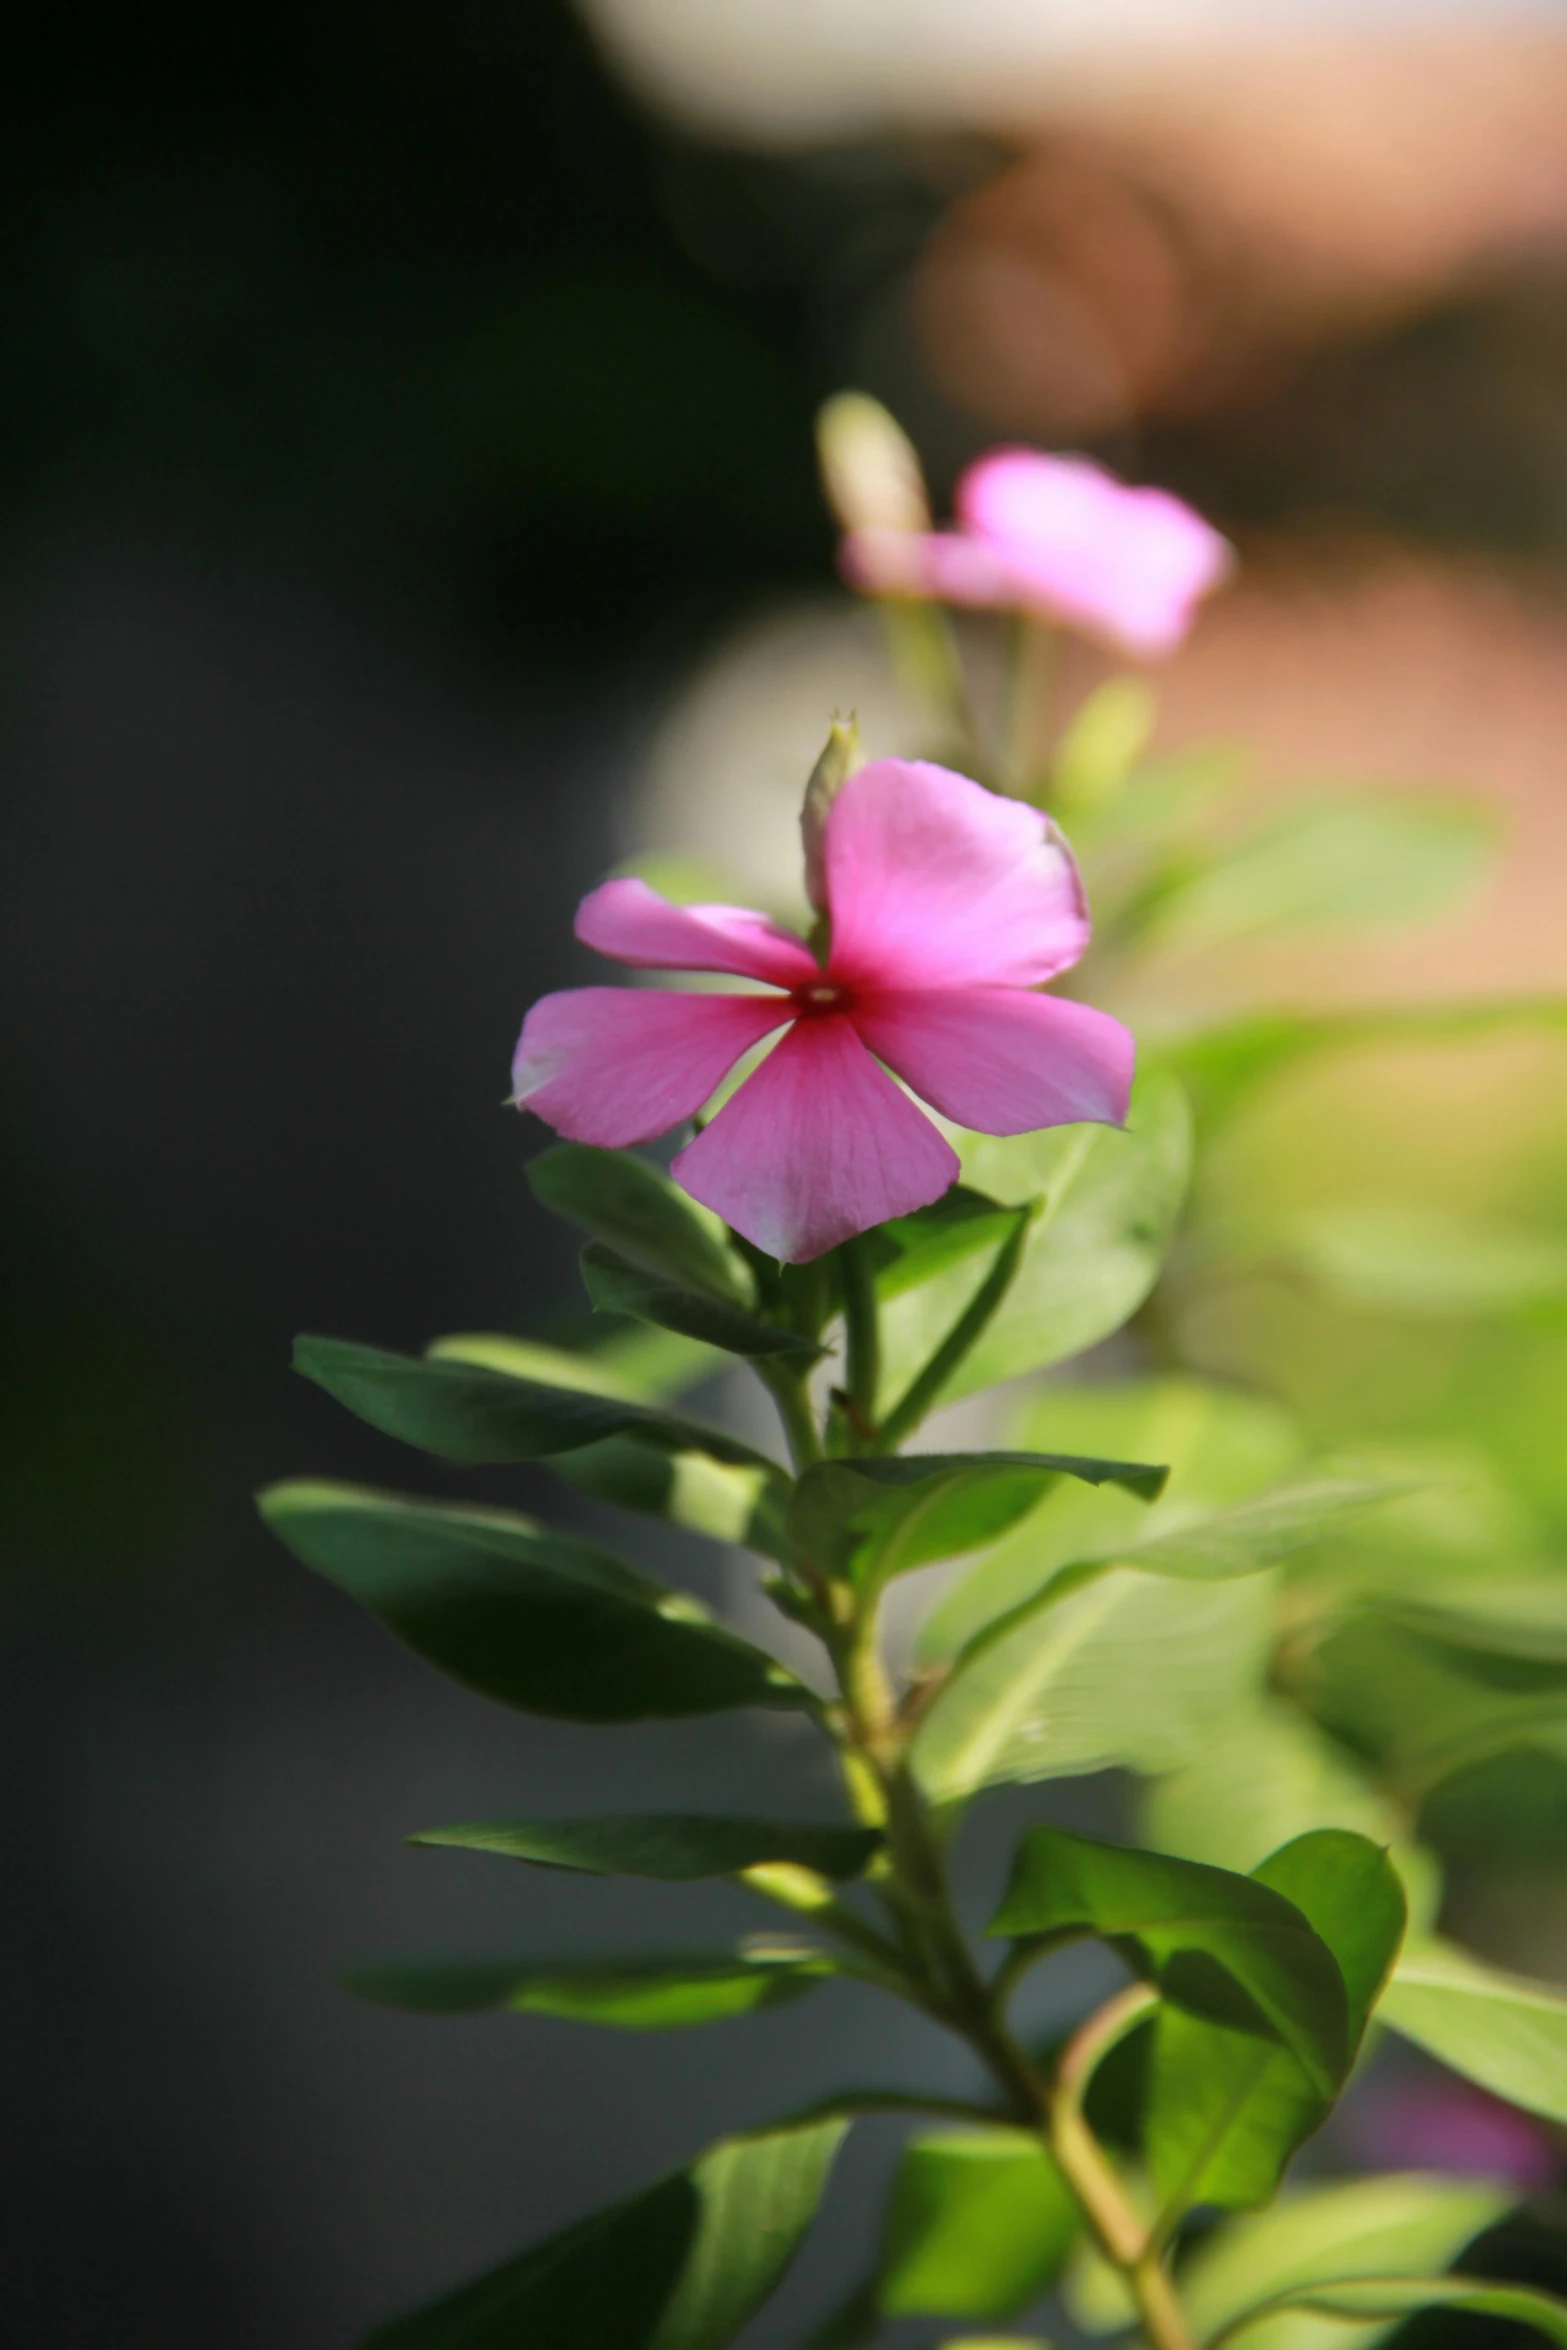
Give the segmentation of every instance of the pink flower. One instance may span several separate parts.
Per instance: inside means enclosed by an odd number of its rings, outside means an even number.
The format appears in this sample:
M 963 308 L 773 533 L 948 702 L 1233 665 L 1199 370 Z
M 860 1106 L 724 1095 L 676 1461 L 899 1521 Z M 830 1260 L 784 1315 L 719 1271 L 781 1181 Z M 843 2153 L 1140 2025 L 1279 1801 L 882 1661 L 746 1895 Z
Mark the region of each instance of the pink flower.
M 1128 487 L 1088 460 L 1005 447 L 988 453 L 965 472 L 955 493 L 959 530 L 935 534 L 863 528 L 846 534 L 840 559 L 849 582 L 868 593 L 928 597 L 957 604 L 1024 609 L 1106 639 L 1138 659 L 1170 653 L 1189 630 L 1198 601 L 1223 578 L 1233 560 L 1229 544 L 1181 500 L 1159 489 Z
M 1351 2120 L 1359 2154 L 1376 2169 L 1409 2168 L 1505 2179 L 1527 2192 L 1545 2192 L 1560 2178 L 1560 2162 L 1547 2131 L 1533 2119 L 1465 2081 L 1449 2077 L 1398 2082 L 1363 2097 Z
M 882 1061 L 938 1112 L 963 1126 L 1006 1135 L 1074 1121 L 1123 1122 L 1133 1065 L 1133 1039 L 1117 1021 L 1080 1003 L 1036 991 L 1082 956 L 1091 927 L 1072 855 L 1046 817 L 934 764 L 887 759 L 859 769 L 843 784 L 826 817 L 822 849 L 832 948 L 823 965 L 803 941 L 750 910 L 722 905 L 675 907 L 638 879 L 612 879 L 582 901 L 574 929 L 583 943 L 636 968 L 733 973 L 769 992 L 694 993 L 593 987 L 547 995 L 527 1015 L 513 1066 L 515 1096 L 568 1138 L 612 1148 L 648 1141 L 697 1113 L 743 1053 L 781 1028 L 783 1038 L 672 1164 L 676 1180 L 760 1248 L 781 1260 L 806 1262 L 854 1234 L 936 1200 L 960 1172 L 949 1142 L 880 1065 Z

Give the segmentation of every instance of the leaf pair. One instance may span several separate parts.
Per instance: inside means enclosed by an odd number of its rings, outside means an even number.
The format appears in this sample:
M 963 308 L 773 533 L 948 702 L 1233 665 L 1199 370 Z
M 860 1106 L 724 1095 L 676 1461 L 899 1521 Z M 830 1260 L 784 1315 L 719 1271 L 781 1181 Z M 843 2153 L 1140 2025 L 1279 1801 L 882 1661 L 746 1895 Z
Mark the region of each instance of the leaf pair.
M 684 2028 L 746 2014 L 799 1997 L 838 1971 L 825 1953 L 810 1947 L 768 1941 L 717 1954 L 382 1964 L 354 1972 L 347 1986 L 368 1999 L 419 2014 L 461 2015 L 510 2010 L 639 2031 Z M 869 1864 L 883 1841 L 876 1830 L 706 1815 L 634 1815 L 594 1819 L 538 1820 L 466 1825 L 429 1831 L 411 1840 L 425 1846 L 477 1850 L 559 1870 L 678 1883 L 787 1868 L 799 1893 L 830 1899 L 829 1880 L 855 1877 Z
M 1171 2219 L 1198 2202 L 1247 2205 L 1267 2198 L 1294 2147 L 1321 2122 L 1343 2084 L 1404 1931 L 1405 1897 L 1385 1854 L 1349 1831 L 1318 1830 L 1281 1849 L 1249 1877 L 1168 1856 L 1102 1845 L 1051 1828 L 1035 1827 L 1020 1846 L 1008 1892 L 989 1929 L 1044 1948 L 1089 1933 L 1107 1941 L 1162 1994 L 1153 2022 L 1142 2149 Z

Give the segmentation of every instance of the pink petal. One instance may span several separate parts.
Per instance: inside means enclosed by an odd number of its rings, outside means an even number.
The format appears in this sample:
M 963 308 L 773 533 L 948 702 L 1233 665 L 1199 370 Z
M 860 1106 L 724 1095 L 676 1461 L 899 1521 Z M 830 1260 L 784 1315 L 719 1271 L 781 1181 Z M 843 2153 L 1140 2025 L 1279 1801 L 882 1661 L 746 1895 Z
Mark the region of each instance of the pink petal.
M 824 828 L 827 892 L 832 918 L 831 977 L 868 988 L 1038 984 L 1076 963 L 1088 943 L 1090 927 L 1082 886 L 1070 852 L 1044 814 L 1019 802 L 997 797 L 968 779 L 934 764 L 888 759 L 871 763 L 848 778 L 833 805 Z
M 913 597 L 984 607 L 1008 602 L 1011 576 L 981 540 L 954 532 L 924 533 L 877 528 L 852 531 L 845 535 L 839 550 L 840 569 L 850 585 L 870 595 Z
M 1011 988 L 892 992 L 856 1002 L 853 1019 L 865 1043 L 935 1109 L 967 1128 L 1003 1136 L 1083 1120 L 1120 1126 L 1126 1117 L 1136 1047 L 1128 1029 L 1105 1013 L 1068 999 Z
M 740 975 L 790 988 L 821 976 L 816 959 L 800 938 L 779 928 L 758 911 L 720 904 L 676 907 L 640 879 L 625 876 L 603 884 L 580 903 L 574 926 L 577 938 L 607 957 L 641 968 L 719 972 Z
M 1167 654 L 1187 633 L 1198 601 L 1228 572 L 1233 554 L 1226 541 L 1182 501 L 1158 489 L 1128 487 L 1087 459 L 1051 457 L 1025 449 L 998 449 L 979 461 L 960 480 L 956 502 L 961 521 L 1013 580 L 1009 601 L 1032 604 L 1050 615 L 1085 625 L 1139 656 Z
M 853 1235 L 935 1200 L 959 1174 L 958 1159 L 935 1127 L 874 1062 L 846 1017 L 828 1015 L 799 1022 L 736 1092 L 713 1121 L 674 1161 L 671 1172 L 686 1189 L 768 1254 L 789 1262 L 806 1262 Z
M 613 1148 L 649 1140 L 696 1113 L 744 1052 L 791 1016 L 788 1004 L 778 997 L 691 993 L 614 987 L 561 991 L 542 998 L 526 1016 L 513 1065 L 514 1098 L 570 1139 Z

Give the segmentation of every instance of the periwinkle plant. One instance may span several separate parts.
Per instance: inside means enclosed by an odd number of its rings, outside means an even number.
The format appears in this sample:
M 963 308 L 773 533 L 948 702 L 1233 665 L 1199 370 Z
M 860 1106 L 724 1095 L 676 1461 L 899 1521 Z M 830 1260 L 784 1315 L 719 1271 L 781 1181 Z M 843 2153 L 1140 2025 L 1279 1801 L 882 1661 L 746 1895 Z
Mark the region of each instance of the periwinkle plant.
M 829 2335 L 848 2346 L 900 2314 L 1004 2325 L 1091 2255 L 1154 2350 L 1220 2345 L 1266 2317 L 1276 2346 L 1299 2311 L 1383 2329 L 1428 2303 L 1522 2318 L 1567 2344 L 1567 2309 L 1534 2291 L 1438 2273 L 1509 2197 L 1475 2181 L 1384 2179 L 1304 2197 L 1302 2226 L 1231 2215 L 1188 2254 L 1191 2215 L 1255 2213 L 1345 2089 L 1375 2018 L 1498 2086 L 1486 2040 L 1505 1979 L 1429 1941 L 1406 1953 L 1406 1885 L 1383 1843 L 1327 1810 L 1245 1871 L 1030 1826 L 979 1948 L 954 1909 L 949 1860 L 966 1808 L 989 1787 L 1116 1763 L 1151 1774 L 1173 1768 L 1207 1718 L 1243 1721 L 1280 1559 L 1378 1503 L 1377 1480 L 1289 1467 L 1224 1499 L 1165 1501 L 1166 1462 L 1064 1450 L 909 1451 L 938 1403 L 1080 1351 L 1139 1312 L 1177 1225 L 1186 1168 L 1186 1115 L 1172 1070 L 1151 1059 L 1131 1094 L 1132 1042 L 1118 1020 L 1044 988 L 1084 955 L 1089 910 L 1071 850 L 1042 811 L 919 760 L 864 764 L 840 727 L 805 797 L 809 940 L 735 906 L 676 906 L 623 877 L 584 901 L 578 937 L 634 967 L 732 974 L 747 993 L 585 988 L 547 998 L 528 1015 L 514 1073 L 517 1099 L 564 1135 L 531 1162 L 536 1194 L 587 1232 L 582 1275 L 611 1335 L 574 1353 L 507 1336 L 445 1339 L 421 1359 L 315 1337 L 299 1341 L 297 1366 L 375 1428 L 455 1462 L 548 1461 L 578 1490 L 756 1553 L 771 1601 L 820 1647 L 822 1690 L 596 1544 L 516 1514 L 311 1481 L 272 1487 L 261 1506 L 279 1537 L 435 1666 L 495 1701 L 571 1721 L 627 1722 L 762 1705 L 800 1714 L 833 1750 L 845 1799 L 837 1822 L 702 1815 L 510 1820 L 422 1837 L 556 1869 L 674 1881 L 730 1877 L 792 1926 L 700 1957 L 379 1968 L 359 1979 L 367 1995 L 427 2014 L 513 2009 L 632 2029 L 706 2025 L 855 1980 L 910 2005 L 964 2043 L 975 2068 L 971 2098 L 860 2090 L 712 2146 L 677 2173 L 373 2335 L 389 2350 L 720 2350 L 773 2290 L 828 2186 L 835 2148 L 860 2111 L 939 2119 L 909 2141 L 874 2271 Z M 1031 1969 L 1084 1937 L 1108 1943 L 1130 1979 L 1045 2058 L 1013 2026 L 1013 1997 Z M 671 1406 L 722 1363 L 748 1366 L 776 1405 L 786 1460 Z M 894 1577 L 978 1553 L 901 1675 L 887 1661 L 881 1605 Z M 784 1032 L 663 1173 L 632 1148 L 699 1116 L 745 1054 Z M 1180 544 L 1217 561 L 1193 516 Z

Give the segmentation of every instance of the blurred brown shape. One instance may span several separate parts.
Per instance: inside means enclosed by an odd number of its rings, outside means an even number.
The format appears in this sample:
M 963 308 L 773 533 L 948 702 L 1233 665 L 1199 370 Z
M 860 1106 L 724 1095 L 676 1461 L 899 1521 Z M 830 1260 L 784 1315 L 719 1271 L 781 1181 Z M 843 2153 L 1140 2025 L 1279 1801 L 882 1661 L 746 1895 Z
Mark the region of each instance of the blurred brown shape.
M 1567 34 L 1512 30 L 1495 34 L 1364 36 L 1247 46 L 1162 72 L 1156 82 L 1098 84 L 1038 123 L 1015 163 L 954 205 L 926 249 L 915 280 L 916 313 L 927 360 L 946 393 L 993 429 L 1053 441 L 1104 433 L 1150 415 L 1191 415 L 1254 397 L 1287 372 L 1295 354 L 1393 322 L 1529 253 L 1567 244 Z

